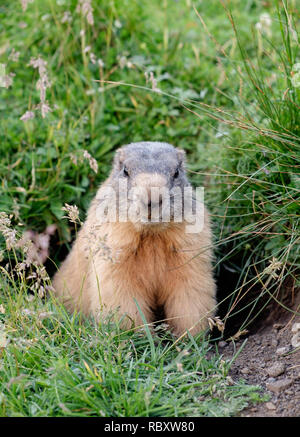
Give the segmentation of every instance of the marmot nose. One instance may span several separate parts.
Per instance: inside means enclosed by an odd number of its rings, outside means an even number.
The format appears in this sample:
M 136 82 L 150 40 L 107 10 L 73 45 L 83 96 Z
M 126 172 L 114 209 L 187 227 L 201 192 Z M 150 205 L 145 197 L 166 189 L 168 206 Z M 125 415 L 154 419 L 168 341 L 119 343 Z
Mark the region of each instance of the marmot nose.
M 151 189 L 148 189 L 148 207 L 155 206 L 161 206 L 162 204 L 162 194 L 158 193 L 152 193 L 152 196 L 151 193 Z
M 146 207 L 157 207 L 162 205 L 164 193 L 167 188 L 167 180 L 165 176 L 157 173 L 152 174 L 150 173 L 141 173 L 136 176 L 134 183 L 135 187 L 136 187 L 139 199 Z

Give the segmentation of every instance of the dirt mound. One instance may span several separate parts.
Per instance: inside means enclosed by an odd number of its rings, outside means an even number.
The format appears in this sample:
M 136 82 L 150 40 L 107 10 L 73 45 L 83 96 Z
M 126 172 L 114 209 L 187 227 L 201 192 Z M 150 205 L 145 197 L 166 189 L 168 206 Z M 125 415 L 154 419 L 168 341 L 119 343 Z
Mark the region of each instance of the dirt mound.
M 300 295 L 299 291 L 292 296 L 294 301 L 289 311 L 274 307 L 264 323 L 260 319 L 258 330 L 252 329 L 242 350 L 231 367 L 230 376 L 235 380 L 243 378 L 250 384 L 261 386 L 265 394 L 269 395 L 269 400 L 254 407 L 247 408 L 241 412 L 241 416 L 258 416 L 262 417 L 271 416 L 294 417 L 300 415 L 300 307 Z M 225 358 L 231 359 L 244 343 L 245 339 L 240 339 L 239 341 L 219 342 L 219 350 Z

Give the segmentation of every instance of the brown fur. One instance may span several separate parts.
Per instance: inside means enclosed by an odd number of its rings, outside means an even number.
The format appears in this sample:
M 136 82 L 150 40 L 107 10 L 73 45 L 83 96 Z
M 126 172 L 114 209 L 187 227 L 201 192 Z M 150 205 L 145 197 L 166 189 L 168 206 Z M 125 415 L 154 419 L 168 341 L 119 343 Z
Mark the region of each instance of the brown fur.
M 207 327 L 207 316 L 214 315 L 215 299 L 215 284 L 212 273 L 211 260 L 211 234 L 208 214 L 205 210 L 205 222 L 202 232 L 189 234 L 185 232 L 185 223 L 162 223 L 140 227 L 131 222 L 102 223 L 99 227 L 96 217 L 97 198 L 101 197 L 101 187 L 90 208 L 86 221 L 82 227 L 71 251 L 54 278 L 53 284 L 57 294 L 63 301 L 69 310 L 79 309 L 86 315 L 91 314 L 98 317 L 102 314 L 106 314 L 111 310 L 118 309 L 120 315 L 127 314 L 123 322 L 128 328 L 133 320 L 137 326 L 143 323 L 134 299 L 136 299 L 148 323 L 154 322 L 154 310 L 162 305 L 167 321 L 177 336 L 189 329 L 193 335 Z M 104 241 L 110 256 L 104 256 L 103 250 L 99 250 L 99 241 Z

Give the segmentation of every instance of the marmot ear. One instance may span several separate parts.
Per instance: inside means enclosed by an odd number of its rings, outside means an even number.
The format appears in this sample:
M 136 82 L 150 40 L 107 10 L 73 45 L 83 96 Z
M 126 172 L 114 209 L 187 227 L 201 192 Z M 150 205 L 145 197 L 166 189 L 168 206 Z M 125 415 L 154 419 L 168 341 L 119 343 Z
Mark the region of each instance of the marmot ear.
M 182 149 L 176 148 L 177 155 L 177 159 L 178 159 L 180 165 L 184 166 L 186 161 L 186 152 Z
M 114 167 L 115 167 L 121 170 L 121 169 L 123 165 L 124 160 L 124 156 L 125 154 L 123 149 L 121 148 L 117 150 L 114 157 Z

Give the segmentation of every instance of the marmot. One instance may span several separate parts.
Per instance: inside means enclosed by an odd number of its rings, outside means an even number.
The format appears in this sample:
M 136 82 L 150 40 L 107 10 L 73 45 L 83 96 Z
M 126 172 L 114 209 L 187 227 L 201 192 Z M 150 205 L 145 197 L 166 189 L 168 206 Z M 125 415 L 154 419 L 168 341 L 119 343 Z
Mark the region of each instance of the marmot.
M 142 142 L 128 144 L 117 150 L 110 176 L 100 187 L 89 209 L 86 220 L 78 234 L 71 251 L 54 278 L 53 285 L 56 293 L 70 311 L 77 309 L 87 315 L 91 314 L 97 317 L 117 309 L 124 326 L 129 328 L 134 320 L 136 326 L 143 324 L 140 309 L 149 323 L 154 322 L 156 308 L 163 308 L 166 321 L 175 335 L 181 335 L 188 329 L 193 335 L 208 327 L 207 316 L 213 316 L 216 304 L 215 295 L 216 289 L 212 271 L 212 246 L 210 225 L 208 214 L 202 202 L 194 198 L 195 189 L 191 197 L 179 194 L 192 189 L 186 175 L 185 166 L 185 152 L 167 143 L 153 142 Z M 186 206 L 191 206 L 193 220 L 188 222 L 184 214 Z M 202 229 L 186 229 L 189 223 L 203 222 Z

